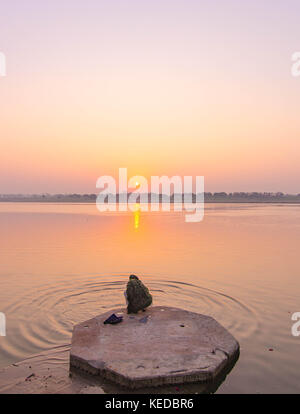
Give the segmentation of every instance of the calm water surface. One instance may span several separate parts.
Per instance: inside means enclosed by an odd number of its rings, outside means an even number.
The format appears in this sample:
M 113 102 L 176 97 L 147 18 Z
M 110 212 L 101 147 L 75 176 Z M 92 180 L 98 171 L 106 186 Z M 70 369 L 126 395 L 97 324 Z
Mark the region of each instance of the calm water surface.
M 185 223 L 183 212 L 154 212 L 101 213 L 91 204 L 74 204 L 0 203 L 0 311 L 7 315 L 7 337 L 0 337 L 0 367 L 22 360 L 31 355 L 62 345 L 69 344 L 73 325 L 111 308 L 125 306 L 123 293 L 130 272 L 139 275 L 152 291 L 155 304 L 176 306 L 212 316 L 225 326 L 240 342 L 241 354 L 237 363 L 217 393 L 238 393 L 242 392 L 261 393 L 300 392 L 300 338 L 291 335 L 291 314 L 300 310 L 300 205 L 228 204 L 206 204 L 204 221 L 197 223 Z

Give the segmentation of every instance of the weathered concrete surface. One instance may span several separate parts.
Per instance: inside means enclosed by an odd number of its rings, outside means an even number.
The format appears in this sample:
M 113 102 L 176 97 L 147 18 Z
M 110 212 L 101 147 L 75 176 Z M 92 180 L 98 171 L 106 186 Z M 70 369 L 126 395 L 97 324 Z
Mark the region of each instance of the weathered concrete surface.
M 175 308 L 157 306 L 135 315 L 128 315 L 124 309 L 111 310 L 88 321 L 79 324 L 74 327 L 70 354 L 70 366 L 104 378 L 131 389 L 164 385 L 197 382 L 211 382 L 215 380 L 233 365 L 239 354 L 239 344 L 229 332 L 211 317 Z M 103 322 L 111 313 L 122 314 L 124 321 L 116 325 L 104 325 Z

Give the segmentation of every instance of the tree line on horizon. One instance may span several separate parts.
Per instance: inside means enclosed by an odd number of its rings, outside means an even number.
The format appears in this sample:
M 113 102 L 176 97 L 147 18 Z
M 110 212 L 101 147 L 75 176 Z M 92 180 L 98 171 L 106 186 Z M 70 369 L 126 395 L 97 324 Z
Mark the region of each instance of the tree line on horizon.
M 279 200 L 296 200 L 300 199 L 300 194 L 291 194 L 280 192 L 229 192 L 231 193 L 223 192 L 204 192 L 204 199 L 208 201 L 215 200 L 234 200 L 238 199 L 263 200 L 270 200 L 274 199 Z M 93 201 L 97 199 L 97 194 L 91 193 L 90 194 L 86 193 L 82 194 L 78 193 L 61 193 L 55 194 L 46 193 L 42 194 L 0 194 L 0 200 L 50 200 L 79 200 L 83 199 Z M 183 195 L 174 193 L 170 196 L 170 201 L 174 201 L 174 198 L 178 199 Z M 167 194 L 158 193 L 161 200 L 169 197 Z M 194 202 L 196 199 L 196 193 L 190 193 Z M 148 193 L 149 202 L 151 197 L 151 193 Z M 119 198 L 119 194 L 117 194 L 117 202 Z M 128 192 L 128 196 L 132 193 Z

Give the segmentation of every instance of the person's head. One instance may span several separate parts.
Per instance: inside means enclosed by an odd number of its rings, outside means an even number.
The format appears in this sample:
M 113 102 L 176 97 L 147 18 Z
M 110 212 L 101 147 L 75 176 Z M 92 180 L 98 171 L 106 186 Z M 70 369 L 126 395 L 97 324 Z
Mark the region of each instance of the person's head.
M 132 280 L 138 280 L 138 277 L 132 274 L 133 275 L 130 275 L 129 279 Z

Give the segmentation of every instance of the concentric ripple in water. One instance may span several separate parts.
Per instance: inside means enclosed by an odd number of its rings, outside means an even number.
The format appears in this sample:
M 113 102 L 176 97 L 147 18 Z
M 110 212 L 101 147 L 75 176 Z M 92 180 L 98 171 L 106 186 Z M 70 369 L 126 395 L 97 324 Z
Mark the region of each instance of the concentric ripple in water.
M 91 275 L 83 277 L 73 275 L 51 283 L 41 285 L 37 288 L 20 297 L 14 297 L 14 301 L 10 303 L 6 310 L 7 319 L 15 319 L 14 333 L 8 335 L 2 349 L 7 357 L 14 361 L 24 358 L 31 354 L 57 346 L 70 343 L 71 334 L 74 324 L 111 309 L 125 306 L 124 292 L 129 275 L 117 275 Z M 148 275 L 143 278 L 153 295 L 154 304 L 178 307 L 212 316 L 221 322 L 233 333 L 238 332 L 239 337 L 247 337 L 257 329 L 257 319 L 253 311 L 238 300 L 221 292 L 184 282 L 155 278 Z

